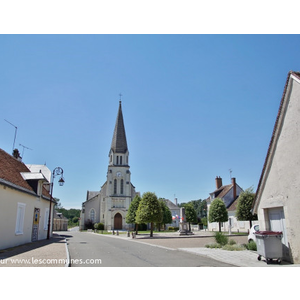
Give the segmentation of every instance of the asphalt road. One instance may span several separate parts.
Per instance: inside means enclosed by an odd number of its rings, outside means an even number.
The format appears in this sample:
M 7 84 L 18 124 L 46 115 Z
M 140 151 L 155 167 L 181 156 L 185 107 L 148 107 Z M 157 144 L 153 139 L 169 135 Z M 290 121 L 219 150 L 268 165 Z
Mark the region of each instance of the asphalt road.
M 182 251 L 175 249 L 142 243 L 138 241 L 130 239 L 126 239 L 115 236 L 111 236 L 75 231 L 70 231 L 63 234 L 66 237 L 71 261 L 71 267 L 229 267 L 234 265 L 225 263 L 206 257 Z

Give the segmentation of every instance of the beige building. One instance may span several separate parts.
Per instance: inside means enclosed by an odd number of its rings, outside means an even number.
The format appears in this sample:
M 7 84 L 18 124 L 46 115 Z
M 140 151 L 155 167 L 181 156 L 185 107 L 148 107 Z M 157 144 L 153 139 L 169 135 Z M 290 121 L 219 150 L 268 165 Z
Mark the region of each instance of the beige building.
M 300 263 L 300 202 L 300 151 L 300 72 L 289 72 L 280 105 L 276 121 L 258 186 L 255 201 L 253 207 L 253 212 L 257 213 L 260 227 L 260 230 L 282 231 L 283 235 L 282 242 L 284 259 L 296 263 Z
M 19 160 L 0 149 L 0 249 L 3 249 L 38 240 L 46 239 L 47 235 L 49 212 L 50 195 L 46 189 L 44 183 L 49 189 L 49 182 L 47 178 L 51 170 L 45 174 L 42 172 L 31 172 L 27 166 Z M 50 236 L 52 234 L 50 229 Z
M 88 224 L 97 223 L 103 223 L 106 230 L 126 230 L 130 228 L 130 224 L 126 224 L 125 219 L 130 203 L 137 193 L 135 192 L 135 188 L 131 182 L 131 175 L 129 163 L 129 153 L 127 145 L 126 135 L 122 111 L 121 100 L 119 103 L 119 108 L 112 140 L 111 147 L 109 153 L 109 161 L 107 173 L 107 179 L 101 187 L 100 191 L 87 191 L 87 196 L 86 201 L 82 204 L 82 208 L 80 220 L 80 229 L 86 228 Z

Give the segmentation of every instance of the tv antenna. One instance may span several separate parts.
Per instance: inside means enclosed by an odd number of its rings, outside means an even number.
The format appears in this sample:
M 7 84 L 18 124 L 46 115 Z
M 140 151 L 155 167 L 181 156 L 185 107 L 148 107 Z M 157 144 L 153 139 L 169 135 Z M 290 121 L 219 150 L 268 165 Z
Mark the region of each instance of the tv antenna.
M 231 173 L 232 175 L 232 171 L 233 170 L 229 169 L 230 175 L 230 181 L 232 178 Z
M 22 156 L 21 156 L 23 160 L 24 149 L 27 148 L 25 149 L 34 150 L 21 144 L 18 144 L 23 147 L 22 154 Z
M 17 132 L 17 126 L 16 126 L 10 122 L 5 119 L 4 118 L 5 121 L 14 127 L 15 127 L 15 133 L 14 138 L 13 147 L 12 151 L 14 151 L 15 147 L 15 143 Z

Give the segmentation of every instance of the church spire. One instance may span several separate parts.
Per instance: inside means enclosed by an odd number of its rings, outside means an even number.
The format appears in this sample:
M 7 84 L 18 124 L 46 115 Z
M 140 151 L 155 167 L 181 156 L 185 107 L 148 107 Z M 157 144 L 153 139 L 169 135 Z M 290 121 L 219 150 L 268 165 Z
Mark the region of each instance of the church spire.
M 119 108 L 115 126 L 112 142 L 111 146 L 111 150 L 115 153 L 125 153 L 128 151 L 127 144 L 126 136 L 123 118 L 122 110 L 121 101 L 119 101 Z

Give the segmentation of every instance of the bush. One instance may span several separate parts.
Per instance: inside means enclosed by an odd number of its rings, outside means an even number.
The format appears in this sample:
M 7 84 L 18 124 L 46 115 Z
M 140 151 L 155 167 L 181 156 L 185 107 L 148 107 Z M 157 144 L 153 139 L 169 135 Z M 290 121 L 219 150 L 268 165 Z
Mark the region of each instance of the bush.
M 245 247 L 243 245 L 237 244 L 231 244 L 233 245 L 228 244 L 226 246 L 225 244 L 222 248 L 223 250 L 232 251 L 240 251 L 245 250 Z
M 169 226 L 168 229 L 170 231 L 174 231 L 174 227 L 173 226 Z
M 94 224 L 89 218 L 85 223 L 85 229 L 94 229 Z
M 216 232 L 215 235 L 215 239 L 217 243 L 223 246 L 227 244 L 228 242 L 228 237 L 226 236 L 221 232 Z
M 204 246 L 207 248 L 221 248 L 223 247 L 219 244 L 217 243 L 213 243 L 215 244 L 208 244 Z
M 247 244 L 245 244 L 246 249 L 248 250 L 257 251 L 257 246 L 255 242 L 253 241 L 251 241 Z
M 228 243 L 230 245 L 235 245 L 236 243 L 236 241 L 232 239 L 230 239 Z
M 179 229 L 179 227 L 174 227 L 174 231 L 178 231 Z
M 98 222 L 97 227 L 96 229 L 99 230 L 104 230 L 104 224 L 103 223 L 99 223 Z

